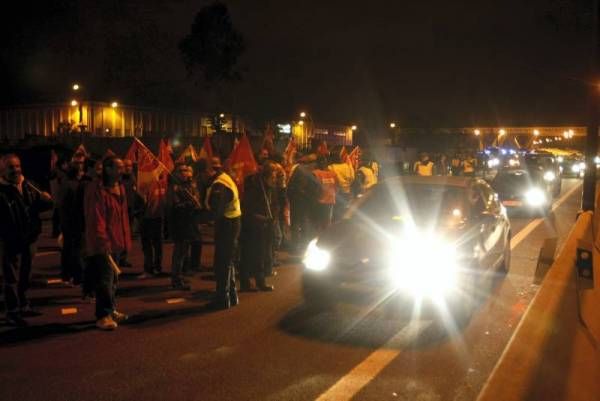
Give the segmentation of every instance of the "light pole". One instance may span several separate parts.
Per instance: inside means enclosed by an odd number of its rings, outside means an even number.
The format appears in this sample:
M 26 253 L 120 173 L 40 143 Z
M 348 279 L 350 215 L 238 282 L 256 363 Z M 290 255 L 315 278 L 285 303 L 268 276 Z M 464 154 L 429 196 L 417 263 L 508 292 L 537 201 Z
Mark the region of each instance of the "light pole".
M 299 123 L 303 128 L 304 133 L 305 131 L 305 145 L 312 145 L 311 141 L 314 135 L 314 120 L 310 114 L 302 110 L 299 114 L 300 119 Z M 304 120 L 307 120 L 308 124 L 305 125 Z

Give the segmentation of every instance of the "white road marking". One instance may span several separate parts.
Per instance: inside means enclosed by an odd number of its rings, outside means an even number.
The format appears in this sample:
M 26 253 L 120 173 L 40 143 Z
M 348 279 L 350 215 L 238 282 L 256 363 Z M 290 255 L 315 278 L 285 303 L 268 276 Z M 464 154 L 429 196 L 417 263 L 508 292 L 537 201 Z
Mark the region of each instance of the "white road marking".
M 45 252 L 39 252 L 35 254 L 35 257 L 39 257 L 48 256 L 61 253 L 58 251 L 49 251 Z
M 511 245 L 510 243 L 511 250 L 515 249 L 519 244 L 522 241 L 534 230 L 545 220 L 542 218 L 537 218 L 531 222 L 516 234 L 511 240 Z M 560 198 L 553 204 L 552 211 L 554 211 L 564 203 L 574 192 L 580 188 L 582 184 L 579 183 L 569 190 Z
M 169 298 L 171 299 L 166 299 L 166 303 L 169 304 L 173 304 L 184 303 L 186 300 L 183 298 Z
M 368 384 L 388 365 L 401 354 L 401 349 L 399 345 L 406 344 L 407 340 L 419 334 L 421 330 L 429 325 L 423 327 L 423 323 L 418 321 L 412 321 L 381 347 L 376 350 L 328 389 L 319 396 L 315 401 L 345 401 L 350 400 L 363 388 Z M 534 230 L 545 220 L 539 217 L 531 222 L 514 236 L 511 241 L 511 250 L 515 248 Z M 562 205 L 582 184 L 579 183 L 564 194 L 560 199 L 555 202 L 552 208 L 553 211 Z
M 431 322 L 425 324 L 417 320 L 412 321 L 389 340 L 381 347 L 372 353 L 365 359 L 339 380 L 331 387 L 319 396 L 315 401 L 342 401 L 351 399 L 401 353 L 400 346 L 407 343 L 418 335 L 420 331 L 430 325 Z

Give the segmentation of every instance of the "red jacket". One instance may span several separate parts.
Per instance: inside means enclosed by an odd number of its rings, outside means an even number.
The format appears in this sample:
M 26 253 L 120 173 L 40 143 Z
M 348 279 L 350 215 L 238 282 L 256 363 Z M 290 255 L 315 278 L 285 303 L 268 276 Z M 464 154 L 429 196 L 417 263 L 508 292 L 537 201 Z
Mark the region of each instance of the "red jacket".
M 86 247 L 88 256 L 108 253 L 117 254 L 123 251 L 131 249 L 131 238 L 128 214 L 126 194 L 123 185 L 120 185 L 120 189 L 121 195 L 119 196 L 110 192 L 103 186 L 101 181 L 95 181 L 86 188 L 84 204 L 86 235 Z

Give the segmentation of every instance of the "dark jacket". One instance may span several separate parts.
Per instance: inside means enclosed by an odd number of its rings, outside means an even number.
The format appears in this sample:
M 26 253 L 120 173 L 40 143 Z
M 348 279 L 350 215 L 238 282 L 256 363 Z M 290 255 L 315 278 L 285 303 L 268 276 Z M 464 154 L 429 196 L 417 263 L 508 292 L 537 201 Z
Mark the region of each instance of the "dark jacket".
M 168 219 L 169 233 L 173 240 L 177 241 L 186 240 L 197 240 L 201 239 L 198 223 L 199 217 L 201 210 L 201 202 L 199 193 L 195 185 L 183 185 L 173 182 L 169 186 L 167 192 L 167 215 Z
M 53 204 L 42 200 L 38 192 L 29 185 L 27 179 L 22 182 L 22 194 L 15 186 L 5 182 L 0 182 L 0 240 L 6 245 L 8 249 L 17 253 L 24 247 L 36 241 L 41 231 L 41 220 L 39 214 L 44 211 L 51 209 Z
M 263 183 L 260 173 L 248 176 L 244 181 L 244 197 L 242 201 L 242 214 L 243 226 L 249 226 L 254 227 L 265 226 L 272 223 L 274 215 L 270 200 L 272 199 L 272 189 Z

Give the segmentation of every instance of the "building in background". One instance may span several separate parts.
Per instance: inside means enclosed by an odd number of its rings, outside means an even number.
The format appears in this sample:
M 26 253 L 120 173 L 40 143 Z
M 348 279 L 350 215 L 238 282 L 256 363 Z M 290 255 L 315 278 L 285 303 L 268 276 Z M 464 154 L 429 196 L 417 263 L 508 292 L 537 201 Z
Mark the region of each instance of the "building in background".
M 139 136 L 166 136 L 170 135 L 189 136 L 201 136 L 210 135 L 220 132 L 245 132 L 248 128 L 242 118 L 227 113 L 213 114 L 201 112 L 169 110 L 100 102 L 79 102 L 74 101 L 70 104 L 60 103 L 26 105 L 0 109 L 0 141 L 14 142 L 29 136 L 41 136 L 48 137 L 78 134 L 83 135 L 116 137 Z

